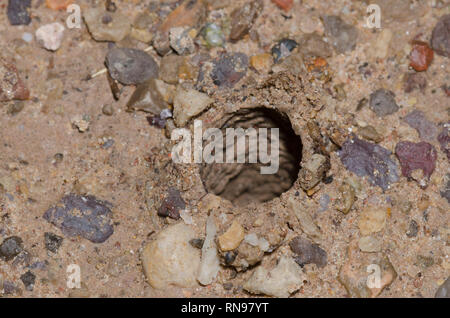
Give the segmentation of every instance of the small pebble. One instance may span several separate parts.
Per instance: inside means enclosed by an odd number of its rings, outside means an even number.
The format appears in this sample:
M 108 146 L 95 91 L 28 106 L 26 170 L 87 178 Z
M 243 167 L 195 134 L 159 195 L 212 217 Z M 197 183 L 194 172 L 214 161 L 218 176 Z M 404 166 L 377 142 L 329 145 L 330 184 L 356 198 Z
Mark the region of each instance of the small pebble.
M 152 79 L 148 81 L 138 85 L 127 103 L 128 110 L 139 110 L 151 113 L 157 116 L 168 106 L 166 101 L 164 99 L 158 85 L 158 80 Z
M 89 128 L 90 123 L 87 117 L 79 114 L 77 115 L 75 115 L 71 120 L 71 122 L 74 127 L 74 128 L 78 129 L 78 131 L 82 133 L 88 130 Z
M 29 43 L 33 40 L 33 36 L 32 33 L 26 32 L 24 34 L 23 32 L 22 39 L 23 40 L 28 43 Z
M 283 39 L 277 43 L 272 49 L 271 52 L 275 62 L 276 63 L 289 56 L 290 56 L 291 52 L 298 46 L 298 44 L 295 40 L 289 39 Z
M 261 54 L 255 55 L 250 58 L 250 65 L 258 72 L 269 72 L 271 67 L 273 63 L 273 59 L 271 55 L 267 53 L 265 53 Z
M 13 237 L 6 238 L 2 243 L 0 246 L 0 258 L 4 258 L 7 261 L 11 260 L 21 252 L 23 251 L 23 242 L 21 238 L 16 236 L 11 236 Z
M 218 254 L 216 242 L 217 226 L 216 227 L 214 216 L 210 215 L 206 222 L 206 233 L 204 242 L 202 246 L 200 267 L 198 273 L 197 279 L 200 284 L 204 286 L 209 285 L 215 281 L 218 274 L 221 268 L 220 265 L 220 259 Z
M 177 27 L 193 28 L 196 29 L 203 25 L 207 15 L 207 1 L 184 1 L 174 9 L 162 22 L 159 26 L 152 42 L 153 46 L 158 53 L 163 56 L 169 53 L 171 49 L 170 47 L 169 34 L 170 29 Z
M 149 283 L 153 288 L 162 289 L 174 288 L 174 286 L 181 287 L 198 287 L 197 279 L 200 263 L 200 251 L 189 244 L 189 241 L 195 238 L 195 233 L 193 229 L 182 222 L 178 222 L 165 228 L 156 235 L 153 240 L 144 247 L 141 257 L 142 265 L 145 274 Z
M 232 42 L 236 42 L 242 39 L 246 35 L 247 35 L 263 8 L 263 1 L 258 0 L 245 3 L 242 7 L 235 9 L 231 14 L 231 24 L 230 39 Z
M 339 272 L 338 280 L 345 288 L 349 297 L 356 298 L 375 298 L 396 279 L 397 273 L 388 256 L 382 253 L 362 253 L 358 246 L 357 241 L 352 241 L 349 246 L 347 252 L 347 259 L 340 269 Z M 378 286 L 373 286 L 367 283 L 369 277 L 378 277 L 380 285 Z M 372 274 L 378 276 L 369 276 Z
M 406 93 L 410 93 L 417 89 L 418 89 L 422 92 L 425 92 L 424 91 L 427 86 L 427 80 L 425 76 L 421 73 L 407 73 L 405 77 L 404 84 L 404 89 Z
M 110 209 L 111 204 L 105 201 L 101 201 L 92 196 L 82 196 L 74 194 L 70 194 L 63 197 L 59 203 L 46 211 L 43 218 L 60 229 L 64 235 L 72 237 L 79 235 L 94 243 L 103 243 L 113 234 L 114 230 L 112 222 L 112 213 Z
M 65 10 L 69 5 L 73 3 L 74 0 L 46 0 L 46 6 L 51 9 L 54 10 Z
M 310 33 L 312 34 L 307 34 L 300 39 L 299 44 L 299 50 L 304 56 L 309 57 L 318 57 L 327 58 L 332 56 L 332 49 L 331 45 L 323 40 L 323 37 L 316 33 Z
M 8 0 L 7 16 L 11 25 L 26 25 L 30 24 L 31 20 L 30 16 L 29 11 L 31 7 L 31 0 Z
M 165 82 L 169 84 L 178 84 L 179 78 L 179 70 L 181 66 L 185 63 L 185 57 L 174 54 L 170 54 L 163 57 L 160 62 L 159 78 Z
M 161 119 L 166 120 L 164 119 L 172 118 L 173 116 L 173 115 L 170 109 L 163 109 L 160 114 Z
M 227 252 L 226 252 L 224 256 L 225 264 L 229 265 L 233 263 L 235 261 L 237 254 L 235 252 L 231 251 Z
M 360 214 L 358 226 L 361 234 L 366 236 L 367 235 L 381 231 L 384 227 L 386 223 L 387 215 L 387 209 L 382 207 L 367 207 Z
M 206 94 L 193 89 L 185 88 L 179 85 L 177 89 L 176 94 L 174 98 L 174 106 L 173 115 L 175 122 L 178 127 L 184 127 L 191 118 L 199 114 L 209 107 L 213 102 L 214 100 Z
M 438 130 L 436 126 L 433 122 L 430 122 L 427 118 L 426 114 L 421 111 L 417 110 L 413 110 L 413 111 L 406 115 L 403 119 L 408 125 L 417 130 L 421 139 L 429 142 L 433 142 L 436 138 L 438 134 Z
M 328 158 L 320 154 L 314 154 L 302 164 L 302 168 L 299 173 L 298 180 L 301 187 L 306 191 L 307 191 L 313 188 L 323 179 L 327 172 L 330 168 L 330 164 Z
M 241 224 L 235 220 L 225 233 L 218 237 L 218 242 L 220 250 L 224 252 L 230 251 L 234 250 L 239 247 L 240 244 L 243 240 L 245 236 L 245 231 Z
M 246 75 L 249 63 L 248 57 L 243 53 L 228 53 L 221 56 L 214 60 L 213 65 L 213 69 L 211 73 L 211 79 L 213 80 L 214 84 L 220 87 L 225 87 L 232 88 L 236 84 Z
M 360 237 L 358 244 L 359 247 L 362 252 L 372 253 L 381 251 L 381 241 L 371 236 Z
M 194 247 L 200 249 L 202 248 L 204 243 L 204 239 L 203 239 L 195 238 L 197 239 L 193 239 L 188 242 Z
M 21 78 L 18 71 L 16 66 L 0 57 L 0 78 L 5 80 L 0 81 L 0 102 L 4 101 L 17 100 L 26 100 L 30 97 L 30 92 Z
M 415 41 L 413 44 L 412 50 L 410 54 L 410 66 L 414 68 L 417 72 L 426 71 L 431 63 L 433 59 L 434 54 L 433 50 L 429 47 L 427 43 L 418 41 Z
M 114 47 L 108 51 L 105 63 L 112 78 L 125 85 L 134 85 L 143 83 L 153 78 L 157 78 L 158 74 L 159 68 L 153 58 L 144 51 L 136 49 Z
M 439 55 L 447 57 L 450 57 L 450 13 L 441 17 L 432 32 L 431 45 L 434 51 Z
M 131 25 L 129 17 L 125 16 L 118 12 L 107 12 L 102 9 L 98 8 L 91 8 L 83 11 L 84 16 L 83 16 L 86 23 L 89 31 L 93 38 L 97 41 L 119 42 L 125 38 L 131 31 Z
M 63 25 L 57 22 L 48 24 L 42 26 L 38 28 L 35 34 L 36 35 L 36 39 L 41 46 L 50 51 L 54 51 L 58 50 L 61 45 L 65 29 Z
M 170 29 L 169 36 L 170 46 L 180 55 L 187 55 L 191 54 L 195 52 L 195 46 L 194 41 L 192 36 L 191 38 L 191 33 L 195 34 L 195 30 L 193 29 L 181 27 L 178 27 Z
M 154 126 L 162 129 L 165 128 L 166 124 L 166 120 L 162 118 L 161 117 L 160 115 L 156 115 L 154 116 L 148 116 L 147 119 L 148 123 L 152 126 Z
M 177 220 L 180 218 L 180 211 L 186 209 L 186 204 L 178 190 L 174 188 L 170 188 L 166 197 L 163 201 L 160 207 L 157 212 L 158 216 L 171 218 Z
M 438 288 L 435 294 L 435 298 L 450 298 L 450 277 L 448 277 L 444 283 Z
M 109 139 L 105 141 L 101 146 L 102 149 L 108 149 L 113 146 L 115 142 L 114 139 Z
M 369 105 L 370 109 L 376 113 L 380 117 L 384 117 L 392 114 L 398 111 L 399 107 L 395 100 L 395 94 L 391 91 L 383 89 L 379 89 L 370 95 L 370 100 Z
M 63 238 L 53 233 L 47 232 L 44 235 L 44 241 L 46 249 L 54 253 L 56 253 L 62 244 L 63 240 Z
M 319 245 L 313 243 L 307 239 L 297 236 L 289 243 L 290 249 L 297 255 L 294 259 L 298 265 L 302 267 L 307 264 L 315 264 L 319 267 L 324 267 L 327 263 L 327 255 L 326 251 L 322 249 Z
M 426 142 L 415 143 L 407 141 L 403 141 L 396 144 L 395 152 L 400 162 L 403 176 L 410 178 L 414 170 L 418 169 L 422 170 L 425 178 L 429 179 L 434 170 L 436 166 L 437 152 L 433 145 Z
M 204 28 L 202 32 L 205 40 L 208 47 L 222 47 L 225 43 L 226 40 L 222 30 L 217 24 L 213 23 L 208 23 Z
M 376 142 L 377 143 L 381 141 L 383 139 L 373 126 L 372 126 L 369 125 L 364 127 L 358 128 L 358 135 L 367 140 Z
M 300 289 L 303 284 L 304 278 L 304 274 L 294 261 L 290 258 L 286 256 L 281 256 L 276 266 L 269 270 L 262 266 L 258 266 L 253 273 L 251 277 L 247 280 L 243 286 L 244 289 L 253 294 L 263 294 L 282 298 L 286 298 L 296 291 Z
M 355 201 L 356 197 L 354 188 L 349 184 L 345 182 L 338 187 L 339 196 L 335 202 L 336 209 L 341 212 L 345 214 L 347 214 L 351 209 Z
M 339 156 L 346 169 L 361 177 L 368 176 L 371 183 L 380 187 L 384 190 L 388 189 L 392 183 L 397 182 L 399 178 L 398 173 L 398 168 L 396 163 L 391 157 L 392 153 L 388 150 L 376 144 L 370 143 L 354 137 L 349 139 L 343 144 L 342 148 L 338 153 Z
M 286 12 L 288 12 L 292 9 L 293 5 L 294 5 L 293 0 L 272 0 L 273 4 L 274 2 L 275 4 Z
M 31 271 L 27 271 L 25 274 L 21 275 L 21 277 L 20 278 L 24 285 L 26 290 L 29 291 L 33 291 L 35 283 L 36 276 Z
M 105 104 L 102 108 L 102 113 L 107 116 L 112 116 L 114 113 L 114 109 L 112 105 L 110 104 Z
M 354 50 L 356 46 L 358 37 L 358 31 L 355 27 L 344 22 L 340 17 L 336 16 L 324 16 L 323 20 L 325 31 L 326 36 L 330 39 L 331 43 L 339 54 Z

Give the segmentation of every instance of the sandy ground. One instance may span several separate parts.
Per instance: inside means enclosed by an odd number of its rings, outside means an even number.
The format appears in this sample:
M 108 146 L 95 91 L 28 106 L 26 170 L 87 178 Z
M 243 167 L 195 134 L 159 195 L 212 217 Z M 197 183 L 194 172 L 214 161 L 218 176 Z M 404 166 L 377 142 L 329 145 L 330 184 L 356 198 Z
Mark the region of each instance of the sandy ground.
M 252 271 L 236 274 L 229 268 L 222 269 L 216 282 L 206 287 L 188 288 L 172 288 L 162 291 L 154 289 L 147 283 L 140 262 L 140 249 L 168 222 L 155 217 L 159 202 L 152 203 L 152 197 L 163 197 L 166 184 L 187 177 L 182 170 L 155 172 L 155 168 L 163 169 L 168 140 L 162 130 L 148 124 L 145 112 L 126 113 L 126 103 L 134 87 L 125 87 L 119 101 L 114 101 L 105 75 L 86 81 L 87 76 L 102 68 L 109 44 L 93 41 L 84 24 L 81 29 L 66 30 L 61 48 L 54 53 L 41 48 L 35 40 L 28 44 L 21 39 L 24 32 L 34 33 L 40 25 L 56 21 L 64 23 L 67 13 L 49 10 L 41 1 L 33 1 L 32 22 L 29 26 L 10 26 L 6 16 L 6 1 L 2 0 L 0 7 L 0 45 L 3 55 L 12 56 L 31 93 L 31 99 L 24 102 L 24 109 L 16 114 L 8 114 L 9 101 L 0 104 L 0 181 L 7 193 L 0 195 L 0 240 L 13 235 L 21 237 L 30 258 L 8 262 L 0 260 L 0 274 L 21 289 L 14 295 L 29 297 L 66 297 L 70 295 L 98 297 L 250 297 L 240 287 Z M 283 35 L 297 36 L 306 30 L 324 31 L 319 17 L 328 14 L 340 15 L 359 29 L 361 35 L 355 51 L 327 58 L 333 84 L 344 83 L 347 97 L 327 110 L 339 122 L 344 122 L 344 116 L 353 112 L 357 120 L 366 122 L 375 127 L 385 138 L 380 144 L 391 151 L 400 140 L 420 141 L 418 133 L 400 120 L 413 109 L 423 110 L 431 122 L 438 124 L 448 121 L 449 100 L 441 86 L 448 83 L 449 59 L 436 54 L 432 64 L 425 74 L 428 84 L 424 92 L 416 91 L 406 94 L 403 89 L 403 75 L 408 72 L 408 43 L 417 35 L 427 41 L 440 16 L 450 12 L 449 7 L 432 8 L 433 1 L 422 1 L 423 8 L 405 21 L 388 22 L 382 27 L 391 29 L 395 34 L 386 59 L 375 59 L 370 56 L 371 45 L 378 33 L 363 27 L 365 4 L 358 1 L 296 1 L 290 13 L 293 19 L 285 19 L 279 9 L 269 1 L 254 26 L 264 37 L 259 45 L 248 39 L 226 46 L 226 51 L 243 52 L 250 56 L 269 51 L 274 42 Z M 306 265 L 307 283 L 292 297 L 346 297 L 347 292 L 337 279 L 339 269 L 345 261 L 347 245 L 358 235 L 358 213 L 365 205 L 392 202 L 392 212 L 383 231 L 377 235 L 399 276 L 379 297 L 431 297 L 450 273 L 448 254 L 449 204 L 440 194 L 449 162 L 438 143 L 433 142 L 438 154 L 437 164 L 428 188 L 424 190 L 403 178 L 385 193 L 358 177 L 362 190 L 351 212 L 346 216 L 331 206 L 324 212 L 313 211 L 312 215 L 326 237 L 322 246 L 328 253 L 328 265 L 320 270 L 313 265 Z M 65 237 L 62 246 L 56 254 L 48 252 L 44 245 L 44 232 L 63 234 L 42 218 L 45 211 L 69 192 L 85 192 L 112 203 L 115 226 L 114 234 L 103 244 L 95 244 L 79 237 Z M 394 90 L 400 110 L 388 118 L 378 119 L 368 107 L 355 114 L 357 103 L 380 86 Z M 336 154 L 331 154 L 331 174 L 335 178 L 331 184 L 322 184 L 311 198 L 316 204 L 323 194 L 335 195 L 337 184 L 351 175 L 342 165 Z M 195 228 L 200 238 L 204 236 L 205 216 L 198 204 L 204 194 L 201 184 L 195 184 L 182 195 L 194 211 Z M 78 291 L 68 289 L 66 267 L 77 263 L 81 269 L 83 288 Z M 44 268 L 32 270 L 36 277 L 34 291 L 26 291 L 19 277 L 35 262 L 48 262 Z M 116 1 L 120 10 L 133 17 L 150 1 L 124 1 Z M 70 122 L 77 114 L 89 119 L 89 130 L 81 134 Z M 416 220 L 420 228 L 418 236 L 410 239 L 405 235 L 411 219 Z M 282 214 L 280 198 L 258 208 Z M 267 264 L 289 250 L 287 243 L 263 260 Z M 417 255 L 432 257 L 433 265 L 424 268 L 417 264 Z M 369 62 L 370 75 L 365 79 L 357 68 Z M 102 107 L 108 103 L 115 109 L 112 116 L 102 115 Z M 399 210 L 404 201 L 411 202 L 412 208 L 408 215 Z M 78 1 L 83 10 L 89 10 L 95 1 Z M 285 197 L 302 190 L 296 183 Z M 302 232 L 294 227 L 287 236 L 291 238 Z M 114 144 L 105 150 L 101 145 L 113 138 Z M 230 281 L 235 288 L 226 291 L 222 285 Z M 59 153 L 64 155 L 62 162 L 56 163 L 54 156 Z M 134 41 L 133 47 L 144 49 L 147 45 Z M 251 75 L 259 80 L 257 72 L 250 70 Z M 60 92 L 50 91 L 60 84 Z M 150 51 L 152 56 L 159 60 L 156 52 Z

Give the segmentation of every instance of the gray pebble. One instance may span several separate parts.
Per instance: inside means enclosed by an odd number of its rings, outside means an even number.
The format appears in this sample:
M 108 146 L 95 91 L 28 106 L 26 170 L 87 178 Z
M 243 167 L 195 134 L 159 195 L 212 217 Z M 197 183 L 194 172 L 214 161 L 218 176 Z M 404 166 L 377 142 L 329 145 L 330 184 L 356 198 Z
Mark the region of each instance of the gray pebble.
M 326 251 L 319 247 L 319 245 L 315 244 L 310 241 L 299 236 L 296 236 L 289 244 L 291 250 L 298 256 L 295 259 L 296 263 L 303 267 L 304 265 L 313 263 L 317 265 L 318 267 L 322 267 L 326 266 L 327 262 L 327 255 Z
M 9 21 L 11 25 L 26 25 L 30 24 L 31 20 L 31 18 L 28 11 L 31 7 L 31 0 L 9 0 L 8 3 L 7 14 Z
M 12 282 L 10 281 L 4 281 L 3 286 L 3 288 L 4 294 L 9 295 L 15 294 L 15 293 L 19 292 L 20 289 Z
M 353 26 L 345 23 L 340 17 L 336 16 L 324 16 L 323 20 L 325 31 L 326 36 L 329 38 L 337 53 L 343 53 L 354 50 L 356 46 L 357 42 L 358 34 L 358 30 Z
M 0 246 L 0 257 L 3 258 L 7 261 L 11 260 L 12 259 L 20 253 L 23 249 L 23 243 L 21 238 L 16 236 L 12 236 L 4 240 L 2 244 Z
M 101 147 L 103 148 L 101 149 L 107 149 L 114 145 L 115 142 L 114 139 L 108 139 L 107 141 L 103 143 Z
M 56 253 L 60 247 L 63 241 L 63 238 L 57 235 L 52 233 L 46 232 L 44 235 L 44 240 L 46 249 L 54 253 Z
M 79 235 L 89 240 L 94 243 L 102 243 L 108 239 L 114 232 L 112 221 L 112 213 L 110 209 L 111 204 L 107 202 L 98 200 L 93 196 L 82 196 L 74 194 L 70 194 L 63 197 L 61 201 L 56 206 L 52 207 L 46 211 L 43 217 L 49 222 L 61 229 L 64 235 L 69 236 L 75 236 Z
M 27 271 L 25 274 L 21 275 L 20 279 L 21 279 L 27 291 L 33 291 L 35 283 L 36 276 L 31 271 Z
M 395 96 L 393 92 L 383 89 L 379 89 L 370 95 L 370 100 L 369 105 L 370 109 L 376 113 L 378 117 L 383 117 L 394 113 L 398 111 L 399 107 L 395 101 Z
M 450 298 L 450 276 L 438 289 L 435 295 L 435 298 Z
M 406 116 L 405 115 L 404 120 L 408 125 L 417 130 L 421 139 L 431 142 L 435 140 L 438 134 L 438 130 L 435 124 L 429 121 L 426 116 L 423 112 L 418 110 L 414 110 Z
M 450 57 L 450 14 L 442 16 L 436 25 L 432 33 L 431 45 L 434 51 L 441 56 Z
M 158 76 L 159 68 L 153 58 L 145 52 L 141 50 L 126 48 L 120 48 L 114 47 L 107 52 L 106 61 L 106 65 L 112 78 L 125 85 L 133 85 L 143 83 L 152 78 L 157 78 Z
M 226 87 L 230 88 L 234 86 L 238 82 L 246 75 L 249 63 L 248 57 L 243 53 L 234 53 L 230 54 L 225 54 L 216 59 L 213 63 L 214 65 L 213 69 L 211 73 L 211 78 L 214 84 L 220 87 Z

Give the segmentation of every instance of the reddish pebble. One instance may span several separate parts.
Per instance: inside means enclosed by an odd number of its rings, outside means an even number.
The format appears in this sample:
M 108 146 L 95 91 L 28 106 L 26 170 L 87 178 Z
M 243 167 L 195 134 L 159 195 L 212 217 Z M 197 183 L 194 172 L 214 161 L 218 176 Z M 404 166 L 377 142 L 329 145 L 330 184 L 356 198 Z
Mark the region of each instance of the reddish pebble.
M 24 100 L 28 99 L 30 95 L 29 91 L 20 77 L 17 69 L 15 65 L 8 62 L 1 58 L 0 59 L 0 101 L 20 100 Z
M 402 141 L 396 145 L 395 152 L 400 162 L 402 170 L 402 174 L 406 177 L 411 177 L 413 170 L 419 169 L 423 171 L 425 177 L 429 179 L 435 168 L 437 156 L 437 152 L 433 145 L 426 142 L 415 143 L 407 141 Z
M 286 12 L 290 11 L 292 9 L 293 5 L 293 0 L 272 0 L 273 4 L 274 2 L 275 4 Z
M 51 9 L 56 10 L 65 10 L 69 5 L 73 3 L 73 0 L 46 0 L 46 6 Z
M 418 41 L 413 42 L 413 46 L 412 50 L 410 54 L 410 66 L 414 68 L 418 72 L 427 70 L 433 59 L 434 53 L 427 43 Z

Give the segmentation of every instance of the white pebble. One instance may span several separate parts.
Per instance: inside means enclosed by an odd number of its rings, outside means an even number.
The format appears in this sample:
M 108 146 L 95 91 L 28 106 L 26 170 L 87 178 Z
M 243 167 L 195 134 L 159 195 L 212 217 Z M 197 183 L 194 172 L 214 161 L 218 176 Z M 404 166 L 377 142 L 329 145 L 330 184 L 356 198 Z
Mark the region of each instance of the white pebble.
M 46 49 L 52 51 L 56 51 L 61 45 L 62 40 L 65 28 L 62 24 L 56 22 L 56 23 L 47 24 L 40 27 L 36 32 L 36 38 L 39 43 Z
M 28 43 L 30 43 L 33 39 L 33 35 L 31 33 L 27 32 L 25 32 L 24 34 L 23 32 L 22 39 L 22 40 Z

